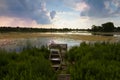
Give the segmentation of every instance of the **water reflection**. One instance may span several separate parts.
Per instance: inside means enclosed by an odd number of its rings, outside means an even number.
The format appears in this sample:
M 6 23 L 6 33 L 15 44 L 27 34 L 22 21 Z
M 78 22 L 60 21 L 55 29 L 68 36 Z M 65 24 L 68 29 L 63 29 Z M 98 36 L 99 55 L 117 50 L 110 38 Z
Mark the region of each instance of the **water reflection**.
M 48 46 L 47 45 L 50 41 L 54 41 L 56 43 L 68 44 L 68 48 L 69 50 L 72 46 L 79 45 L 82 41 L 81 40 L 77 40 L 64 38 L 55 38 L 57 37 L 51 38 L 45 38 L 41 37 L 43 38 L 29 38 L 25 39 L 27 38 L 21 39 L 4 39 L 2 40 L 1 38 L 0 43 L 0 48 L 3 49 L 4 49 L 10 52 L 14 51 L 19 52 L 24 48 L 27 47 L 28 44 L 32 45 L 31 46 L 39 48 L 44 45 L 44 46 Z
M 24 47 L 25 49 L 26 45 L 30 44 L 30 45 L 38 48 L 42 46 L 43 45 L 47 46 L 47 45 L 50 41 L 54 41 L 56 43 L 60 43 L 64 44 L 64 43 L 68 45 L 68 49 L 69 49 L 73 46 L 81 45 L 79 44 L 84 41 L 80 40 L 78 40 L 66 38 L 51 37 L 47 38 L 49 37 L 41 37 L 39 38 L 26 38 L 12 39 L 0 39 L 0 49 L 4 49 L 8 51 L 13 51 L 20 52 Z M 80 35 L 94 35 L 92 33 L 86 32 L 66 32 L 64 33 L 51 33 L 54 34 L 65 34 L 63 35 L 68 34 L 72 34 L 75 35 L 73 34 L 77 35 L 75 34 Z M 113 34 L 115 35 L 110 35 L 108 36 L 112 36 L 116 37 L 117 41 L 120 41 L 120 34 Z M 52 34 L 50 33 L 43 33 L 46 34 Z
M 81 31 L 77 32 L 52 32 L 54 33 L 47 32 L 42 34 L 70 34 L 77 35 L 75 34 L 80 35 L 92 35 L 92 33 L 85 31 Z

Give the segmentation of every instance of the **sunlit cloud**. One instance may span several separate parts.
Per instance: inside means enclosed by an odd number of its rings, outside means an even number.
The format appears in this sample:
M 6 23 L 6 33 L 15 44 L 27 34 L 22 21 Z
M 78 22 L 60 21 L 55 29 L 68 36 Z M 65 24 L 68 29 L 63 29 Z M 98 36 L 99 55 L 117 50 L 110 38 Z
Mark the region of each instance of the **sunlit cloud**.
M 15 27 L 19 27 L 20 26 L 21 27 L 25 27 L 38 26 L 37 22 L 34 20 L 21 18 L 11 17 L 1 16 L 0 19 L 0 26 L 8 26 L 9 27 L 10 26 Z
M 76 3 L 74 9 L 77 11 L 84 11 L 89 9 L 89 6 L 84 2 L 79 2 L 81 3 Z

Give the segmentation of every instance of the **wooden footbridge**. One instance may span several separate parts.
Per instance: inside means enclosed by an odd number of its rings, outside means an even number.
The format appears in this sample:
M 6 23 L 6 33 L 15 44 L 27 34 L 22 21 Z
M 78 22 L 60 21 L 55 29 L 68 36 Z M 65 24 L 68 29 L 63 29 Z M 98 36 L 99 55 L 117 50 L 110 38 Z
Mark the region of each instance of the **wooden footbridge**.
M 65 55 L 67 52 L 67 44 L 50 44 L 49 47 L 50 52 L 49 59 L 51 62 L 51 67 L 57 72 L 58 71 L 62 71 L 60 72 L 64 71 L 63 72 L 66 70 L 67 66 L 65 60 Z M 58 80 L 70 80 L 70 74 L 60 73 L 58 76 Z

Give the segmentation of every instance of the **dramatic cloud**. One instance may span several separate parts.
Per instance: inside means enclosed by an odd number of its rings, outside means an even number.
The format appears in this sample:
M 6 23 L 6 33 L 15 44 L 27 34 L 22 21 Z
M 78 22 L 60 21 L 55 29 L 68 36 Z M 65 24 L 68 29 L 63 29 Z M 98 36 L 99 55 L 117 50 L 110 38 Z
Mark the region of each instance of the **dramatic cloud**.
M 0 0 L 0 16 L 7 16 L 12 17 L 10 16 L 15 17 L 30 18 L 34 20 L 39 24 L 50 24 L 51 22 L 51 18 L 50 13 L 47 9 L 46 7 L 46 3 L 44 1 L 40 0 L 33 0 L 35 1 L 31 0 Z M 55 12 L 54 15 L 52 12 L 52 19 L 55 15 Z
M 87 11 L 82 12 L 83 15 L 91 17 L 100 17 L 98 18 L 102 17 L 107 16 L 107 12 L 104 7 L 104 2 L 103 1 L 105 0 L 98 0 L 100 1 L 96 0 L 89 0 L 85 2 L 89 5 L 90 9 Z M 98 3 L 99 3 L 99 4 L 98 5 Z
M 64 0 L 64 3 L 73 9 L 77 11 L 81 11 L 79 12 L 84 11 L 89 9 L 89 7 L 84 0 L 68 0 L 70 1 Z
M 51 11 L 50 14 L 52 20 L 55 16 L 56 14 L 56 11 Z
M 33 19 L 37 21 L 37 23 L 42 24 L 50 24 L 51 23 L 49 13 L 46 8 L 46 3 L 40 3 L 38 7 L 38 9 L 36 8 L 34 8 L 38 10 L 36 10 L 34 11 L 31 16 L 32 16 Z M 37 7 L 37 6 L 36 5 L 36 7 Z
M 23 26 L 37 26 L 42 25 L 47 26 L 55 24 L 54 27 L 61 25 L 65 27 L 68 26 L 76 26 L 78 29 L 81 25 L 82 27 L 86 25 L 87 27 L 91 24 L 98 24 L 99 22 L 106 21 L 111 21 L 115 22 L 117 21 L 117 25 L 119 26 L 118 24 L 120 13 L 120 0 L 0 0 L 0 25 L 4 25 Z M 87 20 L 85 19 L 83 18 L 87 18 Z M 116 19 L 117 17 L 117 20 Z M 5 21 L 2 21 L 3 20 Z
M 114 15 L 119 14 L 120 14 L 120 9 L 119 11 L 120 7 L 120 0 L 112 0 L 110 1 L 106 1 L 104 2 L 105 6 L 105 7 L 109 12 L 111 14 L 116 14 Z
M 84 11 L 89 9 L 89 6 L 84 2 L 78 2 L 80 3 L 76 3 L 75 6 L 75 10 L 80 11 Z
M 81 16 L 86 16 L 99 18 L 108 17 L 114 16 L 118 15 L 116 16 L 120 15 L 120 0 L 72 0 L 66 1 L 68 0 L 63 0 L 66 5 L 72 9 L 76 11 L 79 11 Z
M 119 12 L 120 6 L 120 1 L 118 0 L 84 0 L 85 2 L 89 7 L 89 9 L 85 11 L 84 11 L 80 14 L 83 16 L 96 17 L 100 17 L 98 18 L 103 17 L 109 17 L 117 15 L 115 14 L 120 14 L 120 10 Z

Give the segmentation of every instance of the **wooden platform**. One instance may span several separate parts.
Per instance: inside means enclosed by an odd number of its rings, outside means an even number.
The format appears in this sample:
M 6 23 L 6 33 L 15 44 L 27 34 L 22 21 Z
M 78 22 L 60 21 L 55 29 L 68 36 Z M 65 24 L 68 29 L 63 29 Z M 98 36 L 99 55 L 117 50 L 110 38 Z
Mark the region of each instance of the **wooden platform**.
M 59 73 L 58 78 L 57 80 L 70 80 L 70 74 L 60 74 Z
M 67 44 L 53 44 L 49 45 L 50 54 L 49 57 L 50 62 L 51 60 L 51 66 L 56 70 L 60 70 L 58 69 L 63 68 L 61 66 L 64 61 L 64 57 L 67 51 Z

